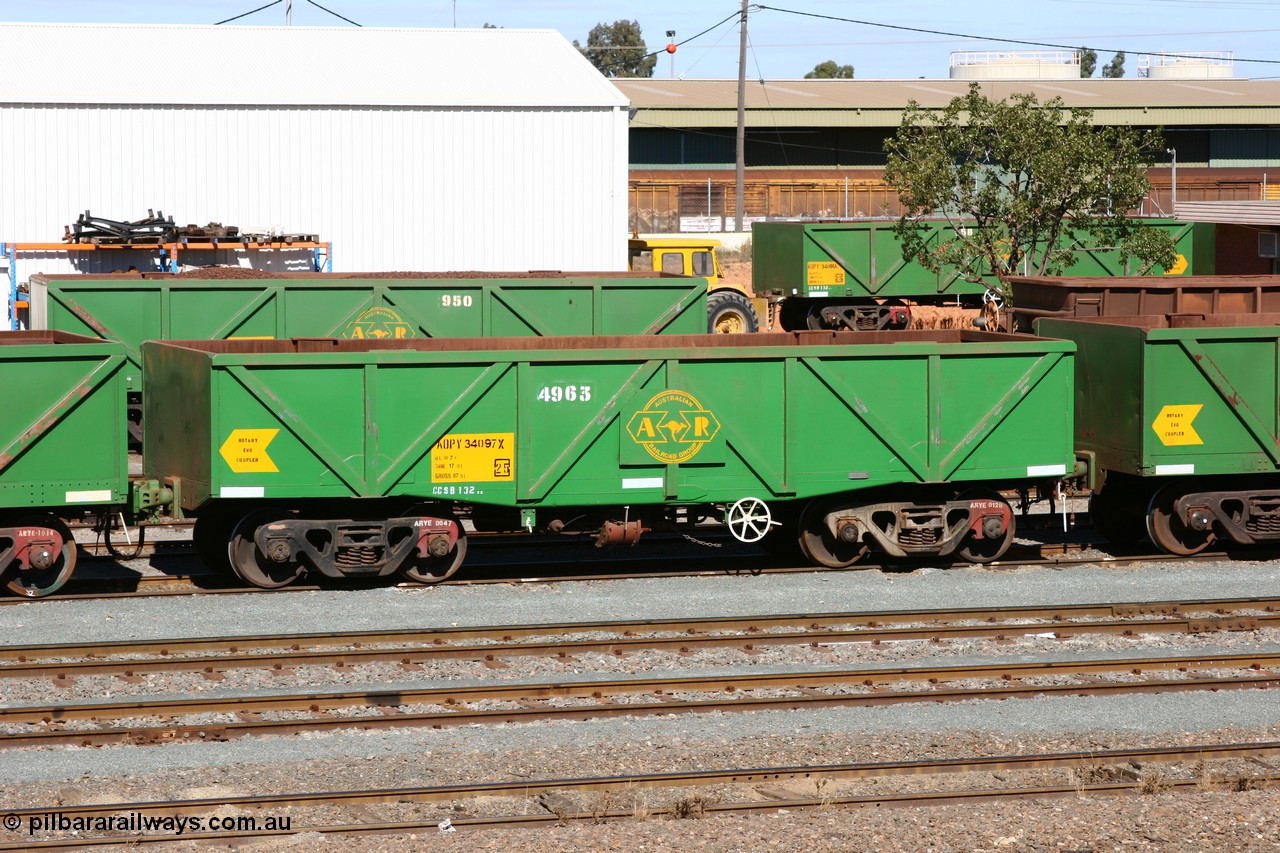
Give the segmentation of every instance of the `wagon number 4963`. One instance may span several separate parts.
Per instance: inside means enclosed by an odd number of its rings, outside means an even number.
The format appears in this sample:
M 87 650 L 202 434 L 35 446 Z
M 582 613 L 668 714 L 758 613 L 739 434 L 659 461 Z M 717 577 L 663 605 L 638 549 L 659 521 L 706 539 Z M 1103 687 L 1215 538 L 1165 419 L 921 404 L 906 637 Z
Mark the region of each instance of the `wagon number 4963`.
M 537 395 L 537 400 L 554 403 L 565 402 L 587 402 L 592 398 L 591 386 L 585 385 L 568 385 L 564 386 L 542 386 Z

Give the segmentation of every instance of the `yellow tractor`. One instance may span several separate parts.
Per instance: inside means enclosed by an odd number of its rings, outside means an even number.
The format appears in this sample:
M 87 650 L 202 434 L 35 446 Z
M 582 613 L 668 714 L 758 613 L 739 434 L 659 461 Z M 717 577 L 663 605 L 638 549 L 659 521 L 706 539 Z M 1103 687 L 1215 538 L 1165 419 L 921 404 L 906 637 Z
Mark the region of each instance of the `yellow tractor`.
M 762 314 L 767 317 L 768 306 L 765 300 L 752 298 L 742 285 L 724 282 L 716 250 L 721 244 L 718 240 L 700 239 L 695 235 L 647 239 L 635 237 L 629 240 L 629 268 L 633 271 L 653 271 L 679 275 L 703 277 L 708 280 L 708 332 L 713 333 L 750 333 L 759 330 Z

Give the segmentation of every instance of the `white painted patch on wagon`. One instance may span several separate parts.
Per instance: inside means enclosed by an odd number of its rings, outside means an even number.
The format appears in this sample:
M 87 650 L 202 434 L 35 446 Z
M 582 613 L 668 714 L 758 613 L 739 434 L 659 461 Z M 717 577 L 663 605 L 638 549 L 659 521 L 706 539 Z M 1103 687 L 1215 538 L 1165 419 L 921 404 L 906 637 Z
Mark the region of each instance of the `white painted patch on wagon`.
M 219 496 L 222 498 L 260 498 L 265 497 L 265 487 L 259 486 L 224 486 L 220 488 Z
M 1165 465 L 1157 465 L 1154 473 L 1158 476 L 1181 475 L 1189 475 L 1195 473 L 1195 464 L 1169 464 Z
M 94 490 L 72 491 L 66 492 L 65 499 L 67 503 L 111 502 L 113 498 L 113 492 L 109 489 L 103 490 Z
M 653 489 L 662 488 L 665 480 L 661 477 L 651 477 L 649 478 L 622 478 L 622 489 Z
M 1051 465 L 1027 466 L 1027 477 L 1033 477 L 1062 476 L 1066 475 L 1066 464 Z

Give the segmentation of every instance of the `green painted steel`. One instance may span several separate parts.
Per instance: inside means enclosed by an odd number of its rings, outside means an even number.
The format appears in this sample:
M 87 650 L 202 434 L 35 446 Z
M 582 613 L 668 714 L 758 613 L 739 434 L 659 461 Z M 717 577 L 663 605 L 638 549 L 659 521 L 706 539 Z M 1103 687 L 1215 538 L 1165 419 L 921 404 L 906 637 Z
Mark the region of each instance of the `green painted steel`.
M 953 270 L 937 274 L 925 270 L 915 259 L 904 259 L 891 221 L 856 221 L 848 222 L 763 222 L 752 225 L 753 287 L 757 294 L 773 291 L 789 297 L 848 297 L 912 299 L 982 294 L 986 288 L 999 286 L 993 275 L 988 277 L 985 285 L 964 280 Z M 1178 263 L 1177 274 L 1214 272 L 1214 234 L 1212 225 L 1151 218 L 1143 223 L 1171 234 L 1185 263 Z M 1116 248 L 1090 246 L 1085 235 L 1074 235 L 1069 239 L 1077 259 L 1065 273 L 1071 276 L 1117 276 L 1136 272 L 1125 268 Z M 941 221 L 922 222 L 932 245 L 944 238 L 953 226 Z
M 0 332 L 0 371 L 9 378 L 11 391 L 0 408 L 0 508 L 58 508 L 122 503 L 127 495 L 128 479 L 125 414 L 125 352 L 121 345 L 62 333 L 40 332 Z
M 786 501 L 893 484 L 1023 480 L 1064 475 L 1072 462 L 1073 343 L 952 330 L 930 332 L 477 340 L 144 343 L 147 395 L 146 475 L 180 481 L 184 506 L 195 510 L 210 497 L 279 499 L 411 496 L 509 506 L 692 504 L 731 502 L 746 496 Z
M 139 347 L 144 340 L 328 337 L 359 338 L 545 336 L 595 334 L 692 334 L 706 331 L 706 279 L 627 274 L 586 273 L 557 276 L 519 275 L 485 278 L 355 278 L 345 275 L 258 279 L 187 279 L 170 276 L 32 276 L 32 320 L 35 327 L 119 341 L 126 346 L 136 391 L 141 366 Z
M 1280 414 L 1275 403 L 1280 395 L 1280 315 L 1183 318 L 1148 317 L 1089 320 L 1039 320 L 1041 335 L 1074 341 L 1077 346 L 1075 413 L 1078 448 L 1095 455 L 1099 469 L 1141 476 L 1216 475 L 1280 471 Z

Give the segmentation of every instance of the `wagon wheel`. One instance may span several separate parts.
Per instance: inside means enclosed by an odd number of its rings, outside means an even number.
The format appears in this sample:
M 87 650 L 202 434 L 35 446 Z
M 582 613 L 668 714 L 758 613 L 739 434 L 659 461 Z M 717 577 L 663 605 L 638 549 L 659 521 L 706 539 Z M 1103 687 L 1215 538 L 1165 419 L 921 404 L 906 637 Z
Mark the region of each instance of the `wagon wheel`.
M 229 547 L 231 534 L 234 527 L 234 520 L 223 513 L 205 511 L 198 517 L 195 523 L 192 536 L 193 547 L 202 563 L 211 571 L 223 573 L 231 570 L 229 559 Z
M 833 328 L 841 328 L 844 326 L 839 326 L 833 327 L 822 314 L 823 304 L 820 303 L 809 306 L 807 313 L 805 316 L 803 328 L 811 330 L 829 330 Z
M 1094 493 L 1089 502 L 1089 514 L 1094 527 L 1108 542 L 1118 545 L 1130 545 L 1138 542 L 1146 536 L 1146 514 L 1143 508 L 1150 500 L 1136 490 L 1111 486 Z
M 763 540 L 774 525 L 769 508 L 764 501 L 753 497 L 746 497 L 735 502 L 726 509 L 725 522 L 734 538 L 744 543 L 754 543 Z
M 467 536 L 460 526 L 458 539 L 454 547 L 446 555 L 422 557 L 415 554 L 408 558 L 398 571 L 402 577 L 418 583 L 429 584 L 439 583 L 455 573 L 464 562 L 467 551 Z M 402 514 L 407 517 L 433 514 L 432 508 L 420 505 L 412 507 Z
M 1016 524 L 1010 507 L 1010 523 L 999 537 L 989 537 L 977 538 L 971 531 L 955 552 L 965 561 L 976 563 L 987 563 L 996 560 L 1004 554 L 1013 542 Z M 1008 503 L 999 493 L 989 489 L 978 488 L 967 490 L 958 495 L 956 500 L 968 500 L 979 499 L 999 502 L 1008 507 Z
M 1217 537 L 1210 531 L 1196 531 L 1188 527 L 1176 516 L 1173 505 L 1179 495 L 1178 490 L 1169 485 L 1157 491 L 1151 499 L 1147 514 L 1147 530 L 1152 540 L 1157 546 L 1170 553 L 1181 556 L 1191 556 L 1205 549 Z
M 291 514 L 285 510 L 268 508 L 251 512 L 240 520 L 231 535 L 228 550 L 228 554 L 232 568 L 241 579 L 252 585 L 265 589 L 281 588 L 291 583 L 301 575 L 304 567 L 295 560 L 278 561 L 270 558 L 257 547 L 254 538 L 256 531 L 261 527 L 275 521 L 290 518 Z
M 802 553 L 813 563 L 833 568 L 842 568 L 852 565 L 862 559 L 869 551 L 868 545 L 861 541 L 849 542 L 841 541 L 831 534 L 824 522 L 825 515 L 838 507 L 831 504 L 813 501 L 805 509 L 800 518 L 798 541 Z
M 20 570 L 15 563 L 6 573 L 6 584 L 9 590 L 18 595 L 31 598 L 47 596 L 59 590 L 72 576 L 77 562 L 77 546 L 70 530 L 62 521 L 51 515 L 39 514 L 18 517 L 13 522 L 13 527 L 45 527 L 54 530 L 62 542 L 55 543 L 53 548 L 43 552 L 40 561 L 48 564 L 42 567 L 33 567 L 25 571 Z
M 886 323 L 885 328 L 889 330 L 903 330 L 909 328 L 911 324 L 911 313 L 907 304 L 904 300 L 896 298 L 885 299 L 881 306 L 885 307 L 900 307 L 907 308 L 907 314 L 906 321 L 900 324 L 895 324 Z

